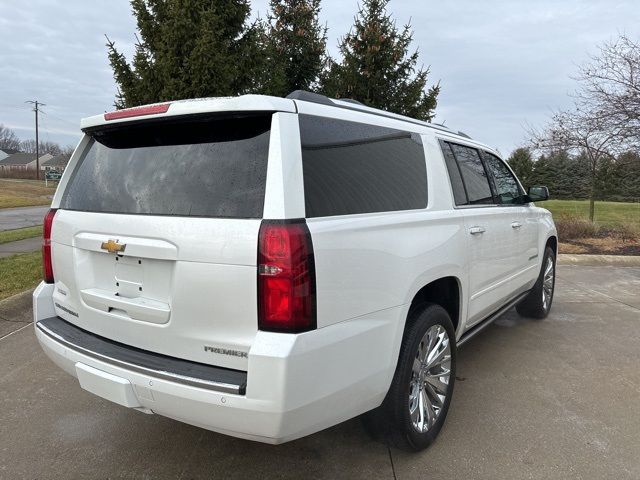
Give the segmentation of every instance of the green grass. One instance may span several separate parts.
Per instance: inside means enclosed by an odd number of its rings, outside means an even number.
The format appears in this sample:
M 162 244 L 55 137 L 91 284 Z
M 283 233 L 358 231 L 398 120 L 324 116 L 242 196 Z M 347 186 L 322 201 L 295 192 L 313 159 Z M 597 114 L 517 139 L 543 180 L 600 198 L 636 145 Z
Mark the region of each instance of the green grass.
M 640 203 L 609 202 L 597 201 L 595 204 L 595 222 L 600 225 L 607 226 L 627 225 L 640 229 Z M 558 217 L 563 216 L 576 216 L 586 218 L 589 216 L 589 200 L 550 200 L 545 202 L 541 202 L 537 205 L 543 207 L 551 211 L 554 216 Z
M 42 235 L 42 225 L 39 226 L 29 227 L 19 229 L 3 231 L 0 232 L 0 244 L 2 244 L 25 239 L 29 238 L 38 237 Z
M 32 253 L 15 255 L 8 257 L 0 258 L 0 300 L 34 287 L 42 280 L 42 261 L 40 252 L 34 252 Z
M 45 181 L 0 178 L 0 208 L 20 207 L 42 205 L 49 205 L 57 187 L 57 182 L 49 182 L 49 186 L 45 186 Z

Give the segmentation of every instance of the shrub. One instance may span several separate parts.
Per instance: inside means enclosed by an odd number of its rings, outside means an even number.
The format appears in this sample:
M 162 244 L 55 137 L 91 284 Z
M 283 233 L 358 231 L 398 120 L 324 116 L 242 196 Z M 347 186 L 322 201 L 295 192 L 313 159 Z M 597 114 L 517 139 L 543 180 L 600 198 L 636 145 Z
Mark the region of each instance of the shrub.
M 606 227 L 601 230 L 600 235 L 619 239 L 623 241 L 635 241 L 640 239 L 640 232 L 637 226 L 627 223 L 622 223 L 615 225 Z
M 558 235 L 561 241 L 584 238 L 592 238 L 598 235 L 600 228 L 596 223 L 592 222 L 585 218 L 573 215 L 562 215 L 555 219 L 555 224 L 558 231 Z

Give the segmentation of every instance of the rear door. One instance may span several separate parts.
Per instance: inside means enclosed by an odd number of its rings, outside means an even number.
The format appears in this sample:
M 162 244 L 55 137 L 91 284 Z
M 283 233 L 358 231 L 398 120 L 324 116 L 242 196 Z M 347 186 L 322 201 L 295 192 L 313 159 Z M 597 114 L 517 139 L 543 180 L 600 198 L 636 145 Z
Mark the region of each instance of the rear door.
M 518 246 L 513 243 L 513 235 L 507 213 L 495 200 L 489 174 L 481 158 L 479 150 L 472 146 L 442 141 L 442 147 L 453 188 L 456 207 L 463 210 L 467 235 L 467 245 L 469 276 L 469 306 L 466 326 L 470 327 L 484 318 L 501 305 L 510 296 L 512 287 L 510 280 L 517 272 L 516 259 L 518 255 Z
M 88 138 L 60 199 L 52 234 L 52 246 L 55 283 L 54 302 L 58 316 L 90 332 L 137 348 L 195 361 L 246 370 L 247 353 L 257 330 L 256 309 L 256 257 L 258 233 L 264 205 L 272 112 L 245 114 L 203 115 L 103 126 L 86 131 Z

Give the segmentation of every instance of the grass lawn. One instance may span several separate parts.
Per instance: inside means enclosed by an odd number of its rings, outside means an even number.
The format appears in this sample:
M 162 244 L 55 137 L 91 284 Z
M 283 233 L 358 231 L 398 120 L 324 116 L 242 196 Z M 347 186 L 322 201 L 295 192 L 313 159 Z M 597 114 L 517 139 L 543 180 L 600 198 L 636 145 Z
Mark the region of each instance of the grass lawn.
M 34 237 L 38 237 L 42 235 L 42 226 L 28 227 L 14 230 L 0 231 L 0 244 L 11 242 Z
M 44 181 L 0 178 L 0 208 L 19 207 L 26 206 L 47 205 L 51 203 L 51 198 L 54 194 L 58 183 L 50 182 L 47 188 Z
M 623 224 L 636 226 L 634 227 L 640 230 L 640 203 L 607 202 L 595 201 L 595 222 L 604 226 L 613 226 Z M 554 216 L 570 215 L 588 218 L 589 212 L 589 200 L 550 200 L 545 202 L 539 202 L 538 206 L 546 208 L 551 211 Z
M 34 287 L 42 280 L 42 259 L 40 251 L 31 253 L 15 255 L 8 257 L 0 258 L 0 300 Z

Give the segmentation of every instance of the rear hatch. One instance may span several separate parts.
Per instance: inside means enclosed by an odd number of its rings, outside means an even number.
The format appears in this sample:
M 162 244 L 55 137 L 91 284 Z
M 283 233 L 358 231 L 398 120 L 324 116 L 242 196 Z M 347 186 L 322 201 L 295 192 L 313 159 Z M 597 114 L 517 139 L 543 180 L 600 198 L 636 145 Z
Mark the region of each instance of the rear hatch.
M 54 302 L 58 316 L 90 332 L 138 348 L 179 358 L 246 371 L 248 351 L 257 331 L 256 268 L 258 233 L 263 212 L 272 112 L 162 118 L 95 127 L 85 131 L 90 138 L 86 141 L 60 199 L 52 230 L 52 249 L 55 284 Z

